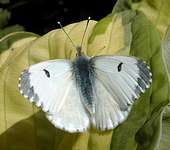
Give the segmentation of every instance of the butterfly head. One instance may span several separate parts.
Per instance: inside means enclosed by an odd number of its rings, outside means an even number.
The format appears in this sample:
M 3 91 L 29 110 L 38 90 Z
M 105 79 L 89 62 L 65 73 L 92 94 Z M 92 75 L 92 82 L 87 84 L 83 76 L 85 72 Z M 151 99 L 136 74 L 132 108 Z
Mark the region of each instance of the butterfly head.
M 81 46 L 77 46 L 76 49 L 77 51 L 76 56 L 79 56 L 77 57 L 82 56 L 82 47 Z
M 85 34 L 87 30 L 88 25 L 91 18 L 92 17 L 88 17 L 88 18 L 85 28 L 82 38 L 80 46 L 76 46 L 76 45 L 68 34 L 63 27 L 60 22 L 57 22 L 60 27 L 66 35 L 72 44 L 75 48 L 77 52 L 76 55 L 78 57 L 83 55 L 82 50 L 82 46 L 84 41 L 85 35 Z

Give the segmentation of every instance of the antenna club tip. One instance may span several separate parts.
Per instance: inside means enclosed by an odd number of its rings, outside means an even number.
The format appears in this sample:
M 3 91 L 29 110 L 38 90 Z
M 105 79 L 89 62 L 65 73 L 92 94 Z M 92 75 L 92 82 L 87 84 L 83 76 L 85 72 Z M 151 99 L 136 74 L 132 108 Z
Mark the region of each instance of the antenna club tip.
M 57 24 L 61 24 L 60 20 L 59 22 L 58 20 Z
M 89 15 L 88 20 L 91 20 L 91 17 Z

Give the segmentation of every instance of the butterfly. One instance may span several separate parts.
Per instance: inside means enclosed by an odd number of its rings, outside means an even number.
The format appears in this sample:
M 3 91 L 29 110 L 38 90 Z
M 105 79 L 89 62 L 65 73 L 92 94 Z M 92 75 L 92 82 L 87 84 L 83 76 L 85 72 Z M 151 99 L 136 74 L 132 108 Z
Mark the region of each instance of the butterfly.
M 126 119 L 130 111 L 135 100 L 150 87 L 152 80 L 152 75 L 149 66 L 144 62 L 136 57 L 104 55 L 91 57 L 86 56 L 82 52 L 81 47 L 76 47 L 77 55 L 73 61 L 64 59 L 48 60 L 31 66 L 22 72 L 19 79 L 19 89 L 21 94 L 31 102 L 34 102 L 36 106 L 41 107 L 46 114 L 47 117 L 55 127 L 62 129 L 69 132 L 83 132 L 92 126 L 102 131 L 112 129 L 116 127 Z

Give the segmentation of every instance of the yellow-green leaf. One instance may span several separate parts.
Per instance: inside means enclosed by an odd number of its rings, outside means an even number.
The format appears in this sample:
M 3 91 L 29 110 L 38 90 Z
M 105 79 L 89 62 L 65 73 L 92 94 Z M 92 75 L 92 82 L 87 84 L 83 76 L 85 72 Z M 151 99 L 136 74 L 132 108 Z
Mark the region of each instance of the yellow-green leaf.
M 128 9 L 135 10 L 139 10 L 143 12 L 148 18 L 157 28 L 159 31 L 161 35 L 161 37 L 163 37 L 170 22 L 170 15 L 169 11 L 170 7 L 170 0 L 118 0 L 113 10 L 113 12 L 118 12 L 123 11 Z
M 116 53 L 120 55 L 121 54 L 128 55 L 130 49 L 131 37 L 131 24 L 130 20 L 135 16 L 135 13 L 132 11 L 125 11 L 123 12 L 122 12 L 114 14 L 114 13 L 107 16 L 97 23 L 94 29 L 92 34 L 89 39 L 88 46 L 88 55 L 92 56 L 93 55 L 112 54 Z
M 1 38 L 6 35 L 13 32 L 21 31 L 25 30 L 23 29 L 25 28 L 19 25 L 12 25 L 14 26 L 10 26 L 0 30 L 0 38 Z
M 11 60 L 13 57 L 13 53 L 16 53 L 14 52 L 16 47 L 19 47 L 19 45 L 23 45 L 29 41 L 36 38 L 37 37 L 39 36 L 37 35 L 32 33 L 26 32 L 16 32 L 9 34 L 6 36 L 0 39 L 0 71 L 7 62 L 8 64 L 8 60 Z

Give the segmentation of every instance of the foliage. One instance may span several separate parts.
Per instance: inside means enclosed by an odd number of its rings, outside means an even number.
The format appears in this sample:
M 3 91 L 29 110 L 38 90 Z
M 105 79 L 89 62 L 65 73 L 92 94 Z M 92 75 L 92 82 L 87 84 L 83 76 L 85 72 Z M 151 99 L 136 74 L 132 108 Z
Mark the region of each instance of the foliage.
M 0 38 L 1 38 L 6 35 L 13 32 L 18 31 L 23 31 L 24 29 L 22 26 L 18 25 L 7 26 L 10 18 L 11 17 L 11 13 L 9 11 L 5 10 L 0 10 Z M 2 2 L 6 2 L 7 1 L 2 1 Z M 0 52 L 1 54 L 1 49 Z M 1 0 L 0 2 L 1 3 Z
M 10 0 L 0 0 L 1 5 L 2 4 L 6 4 L 10 2 Z
M 54 149 L 61 150 L 65 149 L 82 150 L 105 150 L 109 149 L 114 150 L 152 150 L 157 149 L 164 150 L 168 148 L 167 138 L 170 132 L 166 133 L 164 127 L 169 128 L 169 109 L 164 113 L 163 122 L 163 137 L 160 144 L 162 121 L 162 113 L 165 107 L 169 102 L 169 62 L 169 29 L 161 46 L 161 37 L 163 37 L 168 24 L 165 20 L 169 19 L 168 15 L 164 9 L 165 7 L 163 0 L 160 11 L 159 9 L 160 1 L 156 0 L 152 1 L 146 0 L 135 1 L 129 0 L 119 0 L 115 6 L 112 13 L 99 21 L 90 21 L 83 46 L 84 53 L 90 56 L 105 54 L 130 55 L 138 57 L 148 63 L 152 69 L 153 79 L 152 87 L 136 101 L 126 121 L 113 130 L 104 132 L 99 132 L 94 129 L 82 134 L 78 133 L 72 134 L 62 131 L 53 127 L 47 120 L 42 112 L 33 105 L 26 101 L 19 93 L 17 85 L 19 76 L 21 71 L 28 66 L 45 60 L 61 58 L 74 59 L 76 54 L 74 48 L 66 36 L 61 29 L 54 30 L 41 37 L 35 34 L 26 32 L 17 32 L 9 34 L 0 39 L 0 80 L 3 82 L 0 82 L 0 149 L 4 150 L 11 149 L 23 150 L 26 149 L 34 149 L 38 150 L 47 149 L 53 150 Z M 64 27 L 74 42 L 78 45 L 81 41 L 86 21 L 75 23 Z M 163 47 L 163 56 L 161 47 Z

